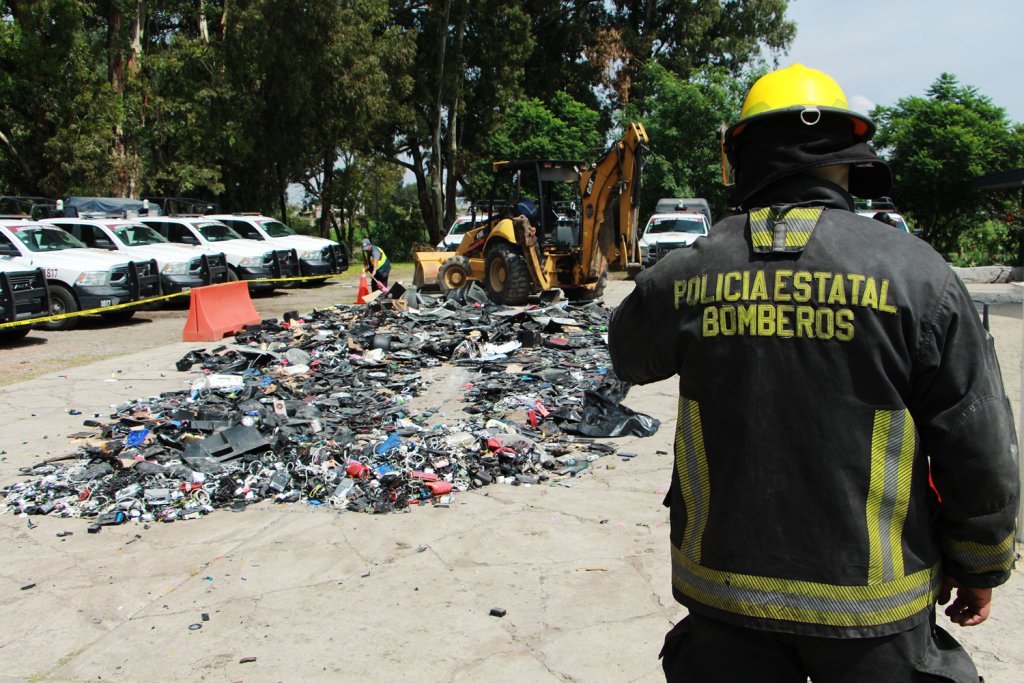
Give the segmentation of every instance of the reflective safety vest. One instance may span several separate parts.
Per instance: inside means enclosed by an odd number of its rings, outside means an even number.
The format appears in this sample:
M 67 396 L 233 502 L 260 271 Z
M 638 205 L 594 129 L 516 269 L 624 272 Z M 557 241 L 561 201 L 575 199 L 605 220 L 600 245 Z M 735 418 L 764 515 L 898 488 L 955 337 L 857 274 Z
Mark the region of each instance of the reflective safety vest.
M 364 259 L 366 267 L 372 267 L 372 261 L 371 254 L 375 251 L 379 253 L 379 257 L 377 266 L 377 270 L 379 270 L 388 264 L 387 255 L 383 249 L 373 244 L 370 251 L 364 252 Z
M 995 586 L 1007 579 L 1014 559 L 1013 532 L 1019 492 L 1013 423 L 992 345 L 963 286 L 944 260 L 923 241 L 847 211 L 802 207 L 786 211 L 768 208 L 723 220 L 689 249 L 677 250 L 637 276 L 635 289 L 612 315 L 608 340 L 615 372 L 623 380 L 642 384 L 678 375 L 680 391 L 672 482 L 669 493 L 673 594 L 691 610 L 740 625 L 783 632 L 834 637 L 876 637 L 907 630 L 926 618 L 946 572 L 967 586 Z M 928 487 L 930 471 L 943 501 Z

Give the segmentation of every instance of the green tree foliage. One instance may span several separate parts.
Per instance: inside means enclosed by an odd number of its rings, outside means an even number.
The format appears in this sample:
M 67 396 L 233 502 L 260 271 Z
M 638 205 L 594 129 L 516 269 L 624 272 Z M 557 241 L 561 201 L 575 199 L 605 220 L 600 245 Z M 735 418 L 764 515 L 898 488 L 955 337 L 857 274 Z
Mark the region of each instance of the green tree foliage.
M 643 214 L 651 213 L 659 197 L 703 197 L 707 199 L 716 218 L 726 213 L 729 189 L 722 184 L 720 146 L 716 135 L 721 124 L 737 120 L 742 102 L 750 83 L 756 79 L 756 73 L 744 80 L 733 78 L 720 68 L 705 68 L 693 73 L 688 80 L 683 80 L 656 62 L 650 61 L 640 73 L 641 79 L 635 91 L 635 100 L 623 110 L 626 117 L 643 120 L 651 140 L 652 155 L 648 158 L 644 170 L 641 210 Z
M 683 79 L 703 67 L 718 67 L 735 76 L 742 75 L 748 67 L 760 63 L 763 48 L 779 51 L 787 49 L 796 35 L 796 25 L 784 17 L 789 0 L 612 0 L 605 38 L 607 53 L 622 67 L 610 72 L 610 85 L 624 101 L 629 101 L 631 84 L 642 78 L 639 72 L 651 59 Z
M 146 193 L 159 196 L 191 196 L 196 194 L 220 198 L 225 192 L 222 161 L 238 141 L 246 137 L 240 120 L 229 116 L 231 96 L 220 57 L 215 47 L 198 36 L 176 31 L 167 37 L 167 42 L 149 52 L 143 68 L 146 91 L 145 125 L 148 137 L 142 151 L 147 171 L 145 178 Z
M 513 103 L 493 129 L 486 145 L 486 154 L 480 158 L 467 178 L 466 193 L 471 200 L 488 197 L 493 177 L 491 165 L 493 161 L 520 159 L 562 159 L 592 162 L 605 150 L 604 138 L 600 129 L 600 113 L 575 100 L 566 93 L 556 93 L 548 106 L 539 99 L 524 99 Z
M 980 221 L 958 234 L 957 250 L 952 256 L 951 261 L 955 266 L 966 267 L 1014 263 L 1017 259 L 1019 232 L 1003 218 Z
M 101 193 L 117 181 L 110 134 L 119 121 L 118 103 L 106 79 L 106 62 L 98 62 L 93 45 L 100 35 L 87 29 L 87 23 L 95 24 L 86 4 L 64 0 L 50 0 L 31 3 L 4 3 L 0 12 L 0 183 L 7 192 L 51 196 L 79 193 Z
M 374 118 L 385 110 L 391 94 L 381 55 L 386 44 L 398 38 L 386 32 L 387 0 L 357 0 L 349 3 L 336 0 L 262 0 L 228 13 L 223 36 L 225 65 L 232 88 L 232 111 L 241 124 L 242 138 L 236 140 L 225 167 L 225 202 L 234 206 L 262 206 L 280 198 L 288 184 L 314 173 L 330 173 L 340 149 L 365 148 L 364 136 Z
M 1005 111 L 971 86 L 961 85 L 953 75 L 944 73 L 931 86 L 924 97 L 914 96 L 901 99 L 892 107 L 877 107 L 871 114 L 879 127 L 875 140 L 894 172 L 894 198 L 900 208 L 911 216 L 914 226 L 923 230 L 923 237 L 943 253 L 958 253 L 960 233 L 976 228 L 990 217 L 1003 216 L 1015 197 L 971 187 L 973 180 L 980 175 L 1019 168 L 1024 160 L 1024 127 L 1008 120 Z

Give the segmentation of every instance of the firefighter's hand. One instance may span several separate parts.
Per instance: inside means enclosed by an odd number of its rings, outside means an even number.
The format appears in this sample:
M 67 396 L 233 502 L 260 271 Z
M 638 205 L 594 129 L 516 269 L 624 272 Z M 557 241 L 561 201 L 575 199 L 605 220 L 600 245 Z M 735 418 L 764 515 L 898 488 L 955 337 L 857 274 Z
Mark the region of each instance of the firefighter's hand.
M 952 603 L 945 609 L 945 613 L 953 623 L 957 623 L 961 626 L 975 626 L 985 621 L 989 617 L 992 592 L 992 588 L 974 588 L 960 586 L 956 580 L 949 576 L 945 576 L 938 600 L 938 604 L 946 604 L 950 600 L 954 587 L 956 591 L 956 596 Z

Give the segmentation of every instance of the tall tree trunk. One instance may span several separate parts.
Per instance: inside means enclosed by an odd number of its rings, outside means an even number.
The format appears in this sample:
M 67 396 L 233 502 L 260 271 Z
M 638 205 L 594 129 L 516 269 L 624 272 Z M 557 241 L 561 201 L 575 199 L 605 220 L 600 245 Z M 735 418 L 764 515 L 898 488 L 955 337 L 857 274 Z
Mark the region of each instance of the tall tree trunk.
M 108 80 L 116 96 L 123 101 L 125 88 L 125 56 L 121 46 L 121 31 L 123 16 L 117 3 L 112 2 L 108 4 L 109 12 L 107 19 L 107 42 Z M 111 151 L 117 173 L 110 192 L 117 197 L 128 197 L 130 190 L 130 175 L 128 171 L 126 139 L 123 120 L 119 119 L 115 125 Z
M 454 83 L 451 89 L 451 96 L 448 106 L 448 116 L 446 134 L 446 140 L 445 167 L 447 171 L 444 210 L 439 234 L 431 237 L 431 241 L 436 243 L 446 231 L 446 227 L 454 221 L 456 212 L 457 186 L 458 175 L 456 171 L 458 146 L 458 113 L 462 97 L 463 67 L 460 63 L 454 71 Z M 454 46 L 455 54 L 461 58 L 466 22 L 466 13 L 465 8 L 460 17 Z
M 441 131 L 443 123 L 443 100 L 446 45 L 451 5 L 451 0 L 445 0 L 444 23 L 438 28 L 438 55 L 435 75 L 437 79 L 437 95 L 435 103 L 434 120 L 430 123 L 432 131 L 432 139 L 430 163 L 430 174 L 432 219 L 428 224 L 432 242 L 438 240 L 443 232 L 444 198 L 443 178 L 444 168 L 443 151 L 441 145 Z
M 209 27 L 205 11 L 205 0 L 197 0 L 198 20 L 198 32 L 203 43 L 210 43 Z M 225 5 L 224 14 L 226 17 L 227 9 L 226 4 Z
M 107 17 L 107 44 L 108 80 L 116 97 L 123 101 L 131 93 L 127 83 L 137 77 L 142 50 L 142 33 L 145 22 L 146 0 L 137 0 L 127 25 L 127 42 L 125 38 L 125 17 L 118 3 L 110 3 Z M 110 193 L 118 197 L 128 197 L 137 195 L 141 184 L 141 165 L 138 151 L 134 147 L 125 128 L 125 121 L 122 117 L 115 125 L 111 147 L 111 154 L 117 171 Z M 129 110 L 125 106 L 122 111 Z
M 416 183 L 418 201 L 422 217 L 430 235 L 430 240 L 436 243 L 441 237 L 435 234 L 436 213 L 433 205 L 427 176 L 424 170 L 424 162 L 422 152 L 418 142 L 409 146 L 409 151 L 413 159 L 411 167 Z
M 280 163 L 274 163 L 277 181 L 276 185 L 278 194 L 278 199 L 280 206 L 280 219 L 282 223 L 287 224 L 287 183 L 282 170 Z
M 332 200 L 334 173 L 334 155 L 329 152 L 324 154 L 322 164 L 322 174 L 323 180 L 320 193 L 321 213 L 319 224 L 319 233 L 321 237 L 327 237 L 332 219 Z
M 143 51 L 143 36 L 147 9 L 146 0 L 138 0 L 133 18 L 129 28 L 130 51 L 127 66 L 129 78 L 135 78 L 140 68 L 140 61 Z

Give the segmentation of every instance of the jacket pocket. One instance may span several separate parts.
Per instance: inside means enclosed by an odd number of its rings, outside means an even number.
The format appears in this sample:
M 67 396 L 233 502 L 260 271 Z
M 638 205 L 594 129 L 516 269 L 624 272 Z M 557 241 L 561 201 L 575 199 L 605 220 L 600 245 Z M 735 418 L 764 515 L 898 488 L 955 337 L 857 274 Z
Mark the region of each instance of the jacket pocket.
M 921 683 L 940 681 L 950 681 L 956 683 L 977 683 L 981 680 L 971 658 L 954 637 L 937 625 L 935 625 L 923 656 L 914 666 L 916 674 L 914 680 Z

